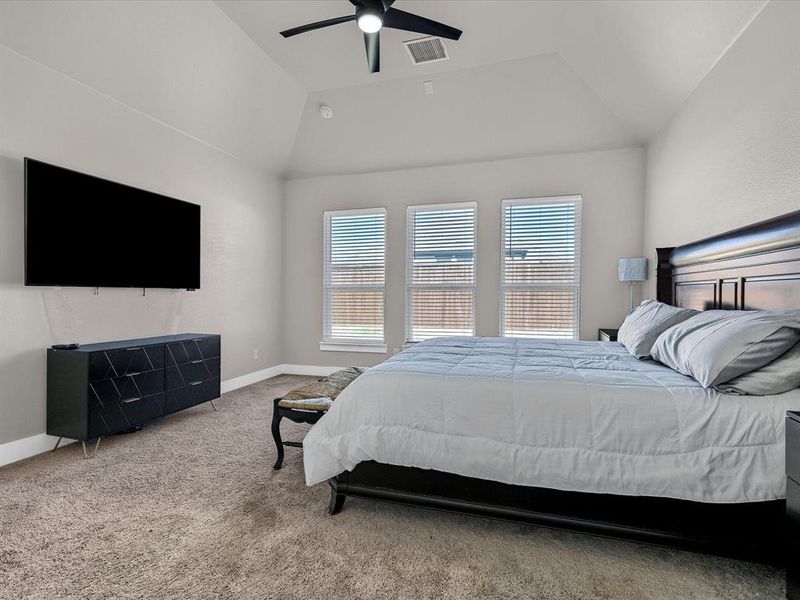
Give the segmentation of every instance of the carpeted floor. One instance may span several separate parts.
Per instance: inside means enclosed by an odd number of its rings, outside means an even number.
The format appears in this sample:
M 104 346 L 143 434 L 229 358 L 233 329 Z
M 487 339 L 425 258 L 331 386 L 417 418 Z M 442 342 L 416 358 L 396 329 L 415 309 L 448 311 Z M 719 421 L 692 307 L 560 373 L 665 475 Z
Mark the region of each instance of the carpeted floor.
M 563 531 L 360 500 L 348 499 L 342 514 L 327 515 L 328 485 L 307 488 L 303 482 L 301 449 L 288 448 L 284 470 L 272 471 L 275 450 L 268 432 L 272 398 L 309 378 L 283 376 L 222 396 L 216 414 L 207 404 L 173 416 L 138 433 L 104 439 L 96 459 L 84 461 L 76 444 L 0 469 L 0 595 L 3 599 L 100 598 L 187 599 L 489 599 L 493 598 L 626 600 L 633 599 L 780 599 L 784 595 L 783 571 L 766 566 Z M 299 440 L 306 427 L 284 421 L 285 439 Z

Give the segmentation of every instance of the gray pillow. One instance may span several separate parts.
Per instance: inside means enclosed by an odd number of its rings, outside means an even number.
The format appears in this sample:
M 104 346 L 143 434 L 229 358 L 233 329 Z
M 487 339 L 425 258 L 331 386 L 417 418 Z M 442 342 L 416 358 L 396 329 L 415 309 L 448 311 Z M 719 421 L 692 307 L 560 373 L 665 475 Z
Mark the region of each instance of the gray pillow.
M 647 298 L 632 313 L 628 315 L 619 330 L 617 339 L 631 354 L 640 359 L 646 358 L 650 355 L 652 347 L 659 335 L 671 327 L 697 314 L 697 310 L 679 308 Z
M 705 388 L 723 383 L 770 363 L 800 341 L 800 310 L 786 311 L 733 311 L 711 310 L 700 313 L 662 333 L 653 346 L 651 354 L 653 358 L 683 374 L 693 377 Z
M 785 353 L 763 367 L 735 378 L 725 383 L 717 385 L 716 389 L 724 393 L 742 395 L 771 395 L 783 393 L 800 387 L 800 342 Z

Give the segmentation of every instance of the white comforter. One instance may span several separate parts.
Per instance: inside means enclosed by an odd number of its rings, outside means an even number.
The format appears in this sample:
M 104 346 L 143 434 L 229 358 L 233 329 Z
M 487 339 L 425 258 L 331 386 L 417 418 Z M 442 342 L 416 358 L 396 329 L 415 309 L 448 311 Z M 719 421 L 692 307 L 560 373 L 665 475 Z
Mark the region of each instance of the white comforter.
M 738 502 L 771 500 L 785 497 L 784 418 L 787 409 L 800 409 L 800 390 L 767 397 L 739 397 L 703 389 L 692 379 L 652 361 L 637 361 L 618 343 L 584 342 L 543 342 L 504 338 L 458 338 L 439 338 L 419 343 L 366 372 L 342 392 L 328 413 L 311 429 L 303 444 L 307 485 L 315 484 L 368 460 L 436 470 L 507 483 L 588 492 L 669 497 L 708 502 Z

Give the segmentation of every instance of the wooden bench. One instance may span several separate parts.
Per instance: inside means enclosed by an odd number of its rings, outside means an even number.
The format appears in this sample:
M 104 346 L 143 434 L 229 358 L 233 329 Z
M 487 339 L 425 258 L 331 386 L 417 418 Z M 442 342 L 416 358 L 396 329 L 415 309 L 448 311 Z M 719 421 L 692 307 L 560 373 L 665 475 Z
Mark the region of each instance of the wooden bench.
M 359 367 L 349 367 L 290 391 L 281 398 L 275 398 L 273 402 L 273 414 L 271 430 L 277 449 L 277 459 L 274 465 L 274 469 L 281 469 L 284 457 L 284 446 L 297 447 L 302 447 L 302 442 L 283 441 L 280 432 L 280 423 L 283 418 L 299 423 L 316 423 L 325 414 L 342 390 L 367 369 Z

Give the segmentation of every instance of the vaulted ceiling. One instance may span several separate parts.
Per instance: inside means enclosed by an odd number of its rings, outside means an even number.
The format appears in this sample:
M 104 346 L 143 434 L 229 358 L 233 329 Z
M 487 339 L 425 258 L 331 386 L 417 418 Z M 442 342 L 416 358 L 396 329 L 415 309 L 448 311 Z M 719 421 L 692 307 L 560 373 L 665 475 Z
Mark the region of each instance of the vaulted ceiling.
M 284 40 L 277 32 L 296 25 L 352 13 L 348 0 L 298 1 L 219 0 L 215 2 L 69 2 L 0 2 L 0 44 L 53 68 L 231 155 L 291 177 L 388 169 L 645 144 L 659 131 L 763 6 L 764 1 L 533 1 L 465 0 L 437 1 L 397 0 L 396 6 L 465 30 L 460 42 L 446 42 L 451 60 L 414 67 L 401 42 L 421 36 L 396 30 L 382 30 L 381 73 L 368 74 L 362 36 L 353 22 Z M 319 105 L 329 104 L 335 112 L 333 120 L 320 119 Z M 422 81 L 433 80 L 435 95 L 424 95 Z
M 284 40 L 278 31 L 308 22 L 350 14 L 353 6 L 347 0 L 254 2 L 234 0 L 218 0 L 218 5 L 268 54 L 310 92 L 290 163 L 289 175 L 379 170 L 432 164 L 643 144 L 659 131 L 764 4 L 763 0 L 670 2 L 638 1 L 436 1 L 397 0 L 395 6 L 460 28 L 465 32 L 458 42 L 446 42 L 451 60 L 419 66 L 412 64 L 401 42 L 421 37 L 411 32 L 382 29 L 381 73 L 369 74 L 361 34 L 353 21 Z M 323 102 L 335 110 L 334 119 L 323 122 L 317 111 Z M 422 86 L 422 80 L 433 80 L 436 94 L 425 97 Z

